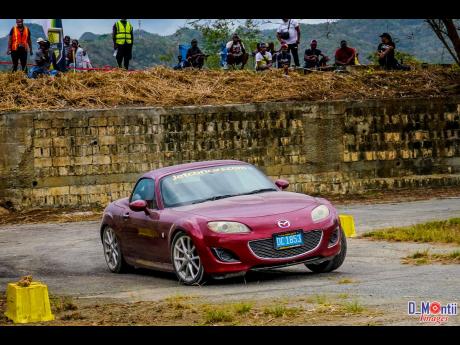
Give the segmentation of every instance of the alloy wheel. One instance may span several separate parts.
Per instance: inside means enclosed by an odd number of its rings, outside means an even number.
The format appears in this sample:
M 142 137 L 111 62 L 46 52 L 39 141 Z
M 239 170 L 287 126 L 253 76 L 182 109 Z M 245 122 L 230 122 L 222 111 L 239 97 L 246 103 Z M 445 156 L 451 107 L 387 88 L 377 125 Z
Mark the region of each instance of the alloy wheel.
M 203 271 L 200 259 L 195 246 L 189 236 L 184 234 L 177 239 L 174 244 L 173 253 L 173 260 L 175 269 L 177 274 L 182 281 L 186 283 L 193 283 L 197 281 L 199 276 L 202 275 L 202 271 Z
M 104 253 L 106 261 L 108 266 L 111 271 L 116 271 L 120 263 L 121 257 L 121 253 L 119 243 L 115 234 L 113 230 L 109 227 L 104 230 L 103 237 L 103 241 Z

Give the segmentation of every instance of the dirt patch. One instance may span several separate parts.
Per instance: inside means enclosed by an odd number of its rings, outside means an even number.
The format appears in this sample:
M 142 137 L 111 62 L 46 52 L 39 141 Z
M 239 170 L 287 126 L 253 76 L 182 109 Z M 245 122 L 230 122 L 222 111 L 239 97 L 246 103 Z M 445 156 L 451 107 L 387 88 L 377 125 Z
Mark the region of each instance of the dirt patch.
M 18 212 L 12 211 L 7 214 L 7 215 L 0 217 L 0 225 L 11 224 L 20 224 L 53 223 L 77 222 L 84 221 L 101 220 L 103 211 L 102 209 L 73 209 L 67 208 L 65 209 L 36 209 Z
M 423 188 L 392 190 L 370 191 L 360 194 L 355 194 L 333 195 L 326 194 L 320 195 L 337 205 L 370 204 L 398 202 L 404 202 L 426 200 L 437 198 L 460 197 L 460 186 L 451 186 L 447 187 Z
M 252 71 L 192 70 L 176 71 L 163 67 L 156 67 L 147 70 L 130 73 L 120 70 L 115 70 L 110 72 L 72 73 L 63 74 L 53 79 L 47 78 L 29 79 L 22 73 L 0 73 L 0 88 L 2 95 L 0 102 L 0 111 L 39 110 L 73 108 L 105 108 L 119 106 L 158 106 L 207 105 L 264 102 L 271 101 L 315 101 L 377 99 L 411 97 L 440 97 L 459 94 L 460 85 L 460 72 L 455 69 L 446 69 L 441 67 L 408 71 L 385 71 L 375 70 L 371 67 L 348 74 L 342 74 L 330 72 L 319 72 L 306 75 L 302 73 L 291 73 L 288 84 L 279 69 L 260 73 Z
M 453 187 L 430 188 L 384 191 L 371 191 L 360 194 L 332 195 L 326 194 L 317 195 L 331 201 L 334 205 L 343 206 L 357 204 L 370 204 L 396 202 L 402 202 L 422 200 L 426 200 L 435 198 L 460 197 L 460 186 L 451 186 Z M 70 208 L 54 208 L 50 209 L 35 209 L 21 212 L 17 211 L 9 211 L 0 218 L 0 225 L 11 224 L 52 223 L 59 223 L 101 220 L 103 211 L 103 208 L 80 208 L 76 209 Z
M 36 323 L 40 325 L 182 325 L 302 325 L 327 324 L 355 324 L 364 325 L 384 323 L 383 313 L 375 308 L 366 307 L 356 300 L 329 297 L 325 300 L 313 296 L 296 298 L 288 300 L 280 299 L 243 300 L 229 303 L 222 303 L 210 302 L 200 297 L 174 296 L 159 302 L 107 303 L 94 301 L 82 303 L 71 300 L 72 308 L 58 308 L 56 302 L 51 304 L 56 320 L 44 323 Z M 0 325 L 10 325 L 14 323 L 4 318 L 0 318 Z M 0 310 L 3 314 L 5 308 L 4 295 L 0 299 Z

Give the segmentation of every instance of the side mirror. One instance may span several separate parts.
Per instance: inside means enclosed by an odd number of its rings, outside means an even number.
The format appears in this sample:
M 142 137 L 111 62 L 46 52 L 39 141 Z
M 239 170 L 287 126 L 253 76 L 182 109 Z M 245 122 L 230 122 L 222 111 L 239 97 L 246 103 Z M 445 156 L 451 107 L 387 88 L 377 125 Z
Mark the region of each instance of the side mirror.
M 279 179 L 275 181 L 276 186 L 278 186 L 281 190 L 285 190 L 289 186 L 289 182 L 283 179 Z
M 146 209 L 147 207 L 147 202 L 144 200 L 138 200 L 131 202 L 129 205 L 130 209 L 131 209 L 134 211 L 142 211 Z

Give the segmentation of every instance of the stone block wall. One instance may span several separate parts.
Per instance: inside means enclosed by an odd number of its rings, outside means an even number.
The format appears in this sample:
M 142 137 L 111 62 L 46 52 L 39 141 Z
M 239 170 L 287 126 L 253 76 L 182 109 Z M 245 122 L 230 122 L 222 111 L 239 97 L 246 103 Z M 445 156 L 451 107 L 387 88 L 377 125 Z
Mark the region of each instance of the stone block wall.
M 298 102 L 211 106 L 192 106 L 165 108 L 122 108 L 98 110 L 72 110 L 7 113 L 0 114 L 0 203 L 18 209 L 29 207 L 105 205 L 112 200 L 129 195 L 135 181 L 143 172 L 164 166 L 200 160 L 225 159 L 238 159 L 257 165 L 272 178 L 287 178 L 291 183 L 290 190 L 309 194 L 332 193 L 361 193 L 365 190 L 460 184 L 460 97 L 437 99 L 407 99 L 370 101 Z

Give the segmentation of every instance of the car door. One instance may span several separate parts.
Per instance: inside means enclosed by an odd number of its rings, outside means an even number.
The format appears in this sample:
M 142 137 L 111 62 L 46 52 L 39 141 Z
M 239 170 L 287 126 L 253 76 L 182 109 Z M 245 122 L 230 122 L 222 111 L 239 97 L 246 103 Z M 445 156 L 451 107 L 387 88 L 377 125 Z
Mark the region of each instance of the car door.
M 147 203 L 147 209 L 140 211 L 135 211 L 131 209 L 127 210 L 123 216 L 125 220 L 124 230 L 127 236 L 130 240 L 129 247 L 134 259 L 143 265 L 148 266 L 154 262 L 158 262 L 160 258 L 159 250 L 161 245 L 162 235 L 159 230 L 159 226 L 160 212 L 157 207 L 155 193 L 155 181 L 150 178 L 144 178 L 139 180 L 134 189 L 129 201 L 130 203 L 137 200 L 145 200 Z

